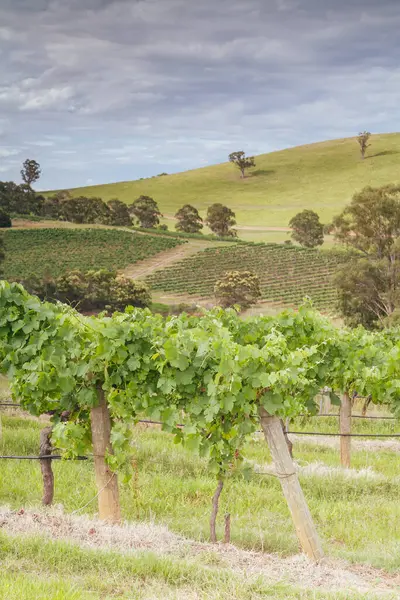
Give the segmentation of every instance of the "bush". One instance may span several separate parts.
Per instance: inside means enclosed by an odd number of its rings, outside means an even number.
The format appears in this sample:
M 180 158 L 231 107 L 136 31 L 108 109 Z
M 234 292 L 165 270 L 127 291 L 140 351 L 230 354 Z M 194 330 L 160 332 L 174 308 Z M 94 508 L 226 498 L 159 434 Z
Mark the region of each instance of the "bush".
M 112 271 L 104 270 L 83 272 L 79 270 L 74 270 L 56 278 L 46 277 L 42 279 L 33 276 L 22 282 L 24 286 L 29 292 L 38 296 L 44 300 L 61 302 L 72 305 L 82 312 L 87 312 L 107 310 L 111 312 L 124 310 L 128 306 L 147 308 L 151 303 L 151 296 L 148 288 L 143 282 L 138 282 Z
M 12 227 L 12 222 L 10 216 L 6 213 L 4 211 L 0 210 L 0 228 L 8 228 Z
M 223 308 L 231 307 L 238 304 L 241 308 L 247 308 L 255 303 L 261 298 L 260 283 L 258 276 L 254 273 L 250 271 L 231 271 L 226 273 L 222 279 L 216 282 L 214 290 L 217 301 Z

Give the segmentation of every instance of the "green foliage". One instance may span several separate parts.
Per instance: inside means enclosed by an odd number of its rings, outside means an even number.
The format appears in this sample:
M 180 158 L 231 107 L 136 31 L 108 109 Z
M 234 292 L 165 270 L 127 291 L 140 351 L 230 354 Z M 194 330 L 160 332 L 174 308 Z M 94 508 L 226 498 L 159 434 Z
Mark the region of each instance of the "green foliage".
M 348 323 L 360 323 L 370 328 L 385 322 L 400 305 L 399 289 L 400 227 L 400 185 L 387 185 L 380 188 L 367 187 L 354 196 L 349 206 L 332 221 L 336 239 L 357 252 L 348 267 L 339 269 L 334 281 L 339 293 L 339 306 Z
M 109 220 L 109 224 L 116 226 L 132 226 L 132 219 L 129 213 L 128 208 L 126 204 L 117 199 L 113 199 L 108 202 L 108 206 L 111 212 Z
M 216 282 L 223 277 L 226 272 L 240 269 L 254 272 L 259 277 L 262 299 L 283 304 L 300 305 L 307 296 L 311 298 L 317 308 L 336 309 L 337 299 L 337 291 L 331 280 L 338 265 L 349 259 L 346 254 L 335 253 L 331 251 L 324 252 L 292 246 L 276 244 L 230 244 L 229 246 L 210 248 L 182 260 L 168 267 L 154 272 L 146 278 L 153 290 L 190 294 L 206 297 L 213 297 Z
M 303 246 L 309 248 L 313 248 L 323 244 L 324 240 L 323 229 L 323 225 L 320 223 L 318 214 L 311 210 L 304 210 L 299 213 L 290 220 L 289 225 L 292 229 L 292 238 Z
M 4 239 L 3 235 L 0 235 L 0 277 L 4 276 L 3 275 L 3 265 L 5 257 L 4 248 Z
M 12 222 L 10 216 L 6 213 L 0 209 L 0 228 L 8 228 L 12 227 Z
M 138 180 L 98 185 L 71 190 L 72 195 L 100 196 L 106 201 L 115 197 L 128 204 L 143 193 L 156 198 L 162 213 L 166 215 L 174 215 L 183 204 L 195 205 L 204 220 L 210 203 L 219 202 L 230 207 L 236 213 L 236 221 L 240 226 L 275 227 L 284 228 L 293 216 L 305 208 L 315 210 L 323 223 L 328 223 L 346 206 L 355 191 L 367 185 L 380 186 L 392 181 L 397 182 L 399 178 L 400 133 L 373 135 L 373 151 L 364 162 L 355 158 L 358 147 L 354 137 L 311 144 L 255 156 L 257 166 L 253 175 L 239 181 L 239 171 L 229 162 L 204 167 L 163 177 L 148 178 L 143 181 Z M 249 240 L 275 241 L 275 236 L 285 240 L 284 232 L 265 232 L 248 230 L 238 234 Z
M 23 168 L 21 171 L 21 176 L 25 184 L 30 188 L 32 184 L 39 180 L 41 173 L 41 169 L 39 163 L 32 159 L 26 159 L 23 164 Z
M 47 277 L 43 279 L 33 276 L 22 282 L 25 288 L 31 293 L 38 296 L 43 300 L 58 301 L 74 306 L 81 312 L 108 310 L 108 311 L 123 310 L 128 306 L 143 307 L 149 306 L 151 302 L 151 297 L 147 287 L 143 282 L 138 282 L 112 271 L 108 271 L 104 270 L 83 272 L 78 270 L 73 270 L 56 278 Z
M 225 274 L 223 278 L 216 282 L 214 291 L 218 304 L 224 308 L 231 307 L 238 304 L 241 308 L 245 309 L 256 303 L 261 298 L 260 283 L 258 276 L 254 273 L 250 271 L 230 271 Z
M 110 209 L 101 198 L 89 198 L 83 196 L 75 198 L 68 198 L 61 201 L 59 206 L 60 210 L 59 215 L 60 219 L 80 224 L 87 223 L 92 223 L 109 224 L 111 217 L 111 211 Z
M 148 228 L 152 228 L 156 227 L 159 223 L 159 217 L 162 216 L 160 212 L 157 204 L 155 200 L 149 196 L 141 195 L 138 199 L 133 202 L 129 207 L 130 214 L 137 218 L 141 227 Z
M 350 204 L 333 221 L 333 229 L 335 237 L 338 241 L 363 253 L 377 258 L 390 257 L 392 247 L 395 241 L 400 235 L 400 186 L 391 184 L 379 188 L 367 187 L 354 195 Z
M 254 157 L 246 157 L 245 152 L 241 151 L 237 151 L 229 154 L 229 161 L 238 167 L 241 173 L 241 177 L 244 178 L 245 176 L 245 170 L 252 167 L 256 166 Z
M 150 233 L 152 235 L 159 235 L 178 238 L 185 239 L 198 239 L 203 241 L 208 240 L 215 242 L 228 242 L 232 243 L 246 245 L 250 245 L 254 242 L 248 242 L 235 237 L 227 236 L 229 237 L 218 237 L 213 234 L 191 233 L 182 232 L 178 231 L 171 231 L 167 229 L 161 229 L 161 225 L 156 229 L 147 228 L 143 228 L 135 226 L 132 226 L 132 229 L 137 231 Z
M 177 211 L 175 217 L 178 221 L 175 226 L 178 231 L 189 233 L 198 233 L 203 227 L 203 221 L 199 214 L 197 209 L 191 205 L 186 204 Z
M 110 229 L 48 229 L 22 230 L 8 230 L 4 232 L 6 259 L 4 266 L 4 274 L 6 279 L 25 279 L 34 274 L 41 278 L 46 276 L 57 277 L 71 270 L 78 269 L 82 271 L 105 269 L 113 270 L 122 269 L 129 265 L 186 242 L 175 238 L 135 234 L 130 232 Z
M 392 315 L 400 305 L 399 289 L 400 289 L 399 255 L 393 253 L 393 261 L 389 262 L 385 259 L 375 260 L 368 258 L 353 258 L 337 270 L 333 279 L 338 291 L 338 306 L 348 325 L 355 326 L 360 324 L 367 328 L 373 328 L 379 325 L 384 326 L 386 322 L 393 322 Z
M 37 215 L 41 213 L 42 206 L 44 201 L 43 197 L 35 193 L 29 186 L 24 184 L 18 185 L 13 182 L 0 182 L 0 209 L 8 214 Z
M 368 143 L 371 136 L 371 132 L 365 131 L 359 133 L 357 139 L 360 149 L 362 159 L 366 158 L 365 157 L 366 151 L 371 144 Z
M 229 208 L 219 203 L 215 203 L 208 207 L 207 213 L 206 224 L 208 225 L 212 232 L 221 237 L 236 237 L 237 233 L 231 228 L 236 224 L 235 217 L 235 213 Z
M 387 335 L 367 333 L 362 329 L 340 331 L 305 305 L 299 312 L 287 311 L 274 318 L 240 319 L 234 311 L 213 310 L 199 317 L 184 315 L 165 319 L 146 310 L 132 309 L 106 317 L 82 317 L 68 306 L 42 303 L 18 285 L 0 282 L 0 371 L 10 379 L 13 393 L 27 410 L 36 415 L 51 411 L 56 424 L 54 436 L 56 445 L 70 454 L 81 453 L 90 449 L 89 411 L 96 403 L 100 388 L 105 391 L 112 420 L 112 437 L 115 455 L 109 457 L 111 469 L 118 469 L 129 463 L 131 424 L 143 416 L 162 421 L 164 430 L 174 433 L 176 442 L 208 458 L 210 472 L 221 478 L 240 461 L 240 450 L 247 436 L 259 428 L 258 411 L 260 404 L 272 415 L 293 417 L 316 408 L 313 399 L 320 388 L 326 384 L 336 390 L 357 391 L 400 407 L 398 371 L 400 350 L 395 339 Z M 64 410 L 70 413 L 68 423 L 60 419 Z

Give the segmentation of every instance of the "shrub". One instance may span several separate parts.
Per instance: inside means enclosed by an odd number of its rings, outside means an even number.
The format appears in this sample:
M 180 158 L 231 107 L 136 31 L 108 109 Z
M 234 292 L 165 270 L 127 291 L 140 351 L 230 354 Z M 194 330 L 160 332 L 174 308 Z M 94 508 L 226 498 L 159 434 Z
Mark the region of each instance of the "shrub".
M 12 222 L 10 216 L 5 212 L 1 210 L 0 211 L 0 228 L 8 228 L 12 227 Z
M 150 306 L 151 298 L 148 287 L 143 282 L 138 282 L 112 271 L 103 270 L 85 272 L 78 270 L 74 270 L 56 278 L 46 277 L 42 279 L 33 276 L 22 282 L 27 290 L 44 300 L 61 302 L 73 305 L 82 312 L 86 312 L 107 310 L 111 311 L 124 310 L 127 306 L 144 307 Z
M 261 298 L 260 283 L 258 276 L 254 273 L 250 271 L 231 271 L 226 273 L 223 278 L 216 282 L 214 290 L 217 301 L 223 308 L 231 307 L 238 304 L 241 308 L 247 308 L 257 302 Z

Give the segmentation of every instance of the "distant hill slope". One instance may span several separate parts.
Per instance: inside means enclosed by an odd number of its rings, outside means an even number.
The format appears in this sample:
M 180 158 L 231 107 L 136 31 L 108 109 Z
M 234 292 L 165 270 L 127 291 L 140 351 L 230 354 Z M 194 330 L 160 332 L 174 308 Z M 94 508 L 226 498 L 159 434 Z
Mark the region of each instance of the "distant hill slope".
M 50 228 L 43 229 L 8 230 L 4 233 L 5 249 L 4 275 L 6 279 L 24 279 L 34 274 L 40 277 L 48 275 L 59 276 L 70 270 L 79 269 L 85 271 L 92 269 L 105 269 L 118 270 L 153 256 L 161 254 L 186 242 L 180 239 L 157 236 L 142 235 L 132 232 L 115 229 L 80 229 Z
M 201 297 L 214 297 L 214 283 L 229 270 L 248 269 L 256 273 L 260 278 L 262 298 L 266 301 L 297 306 L 302 303 L 305 297 L 309 296 L 318 309 L 336 310 L 337 294 L 332 284 L 332 276 L 343 257 L 334 253 L 277 244 L 232 246 L 219 248 L 209 248 L 161 270 L 157 270 L 145 279 L 154 290 L 172 293 L 193 295 Z
M 154 197 L 164 215 L 174 215 L 177 209 L 185 203 L 190 203 L 196 206 L 204 217 L 208 205 L 217 202 L 221 202 L 231 207 L 236 213 L 238 225 L 251 226 L 286 226 L 293 215 L 306 207 L 319 212 L 322 222 L 329 222 L 349 201 L 354 192 L 367 185 L 379 185 L 400 181 L 400 133 L 373 135 L 366 160 L 361 160 L 356 138 L 341 139 L 297 147 L 256 157 L 256 166 L 245 180 L 240 179 L 238 170 L 231 163 L 226 163 L 172 175 L 128 182 L 86 187 L 72 190 L 73 195 L 85 194 L 99 196 L 106 200 L 116 197 L 129 204 L 142 194 Z M 240 149 L 233 146 L 232 151 Z

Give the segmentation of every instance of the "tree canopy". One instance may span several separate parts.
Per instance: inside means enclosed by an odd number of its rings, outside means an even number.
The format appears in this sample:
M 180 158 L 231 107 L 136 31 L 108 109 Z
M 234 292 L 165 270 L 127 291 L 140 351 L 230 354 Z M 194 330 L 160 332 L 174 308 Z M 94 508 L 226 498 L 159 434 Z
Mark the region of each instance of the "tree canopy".
M 304 210 L 292 218 L 289 223 L 289 225 L 292 229 L 292 238 L 303 246 L 308 248 L 312 248 L 323 244 L 324 240 L 324 227 L 320 222 L 318 214 L 311 210 Z
M 360 151 L 362 159 L 364 159 L 368 148 L 371 144 L 368 143 L 371 136 L 371 133 L 367 131 L 364 131 L 359 133 L 357 139 L 360 149 Z
M 338 216 L 333 219 L 333 233 L 338 241 L 361 252 L 366 255 L 380 258 L 385 257 L 389 259 L 394 242 L 400 235 L 400 185 L 389 184 L 381 187 L 367 187 L 354 195 L 349 205 Z
M 215 234 L 221 237 L 234 237 L 238 234 L 231 228 L 236 224 L 235 213 L 229 208 L 219 203 L 215 203 L 208 207 L 207 214 L 206 223 Z
M 128 208 L 130 214 L 137 218 L 141 227 L 146 228 L 155 228 L 159 223 L 159 217 L 162 216 L 157 203 L 151 196 L 142 195 L 132 203 Z
M 23 164 L 23 167 L 21 171 L 21 176 L 25 184 L 29 187 L 34 183 L 39 180 L 41 173 L 41 169 L 39 163 L 32 159 L 26 159 Z
M 250 271 L 229 271 L 221 279 L 216 282 L 214 292 L 218 303 L 222 308 L 232 307 L 238 304 L 243 310 L 256 303 L 261 297 L 260 284 L 259 277 L 254 273 Z
M 334 280 L 338 289 L 339 307 L 348 324 L 354 325 L 362 324 L 366 327 L 384 326 L 387 322 L 391 322 L 394 314 L 400 307 L 400 185 L 387 185 L 379 188 L 367 187 L 353 196 L 351 203 L 333 220 L 332 229 L 337 240 L 344 244 L 353 251 L 348 261 L 339 268 Z
M 179 209 L 175 215 L 175 217 L 178 221 L 174 227 L 179 231 L 190 233 L 198 233 L 203 227 L 203 221 L 199 214 L 198 210 L 193 206 L 189 204 L 185 204 L 184 206 Z
M 254 157 L 246 157 L 246 156 L 244 151 L 237 151 L 229 154 L 229 161 L 233 163 L 239 169 L 241 174 L 241 178 L 245 178 L 245 170 L 256 166 Z

